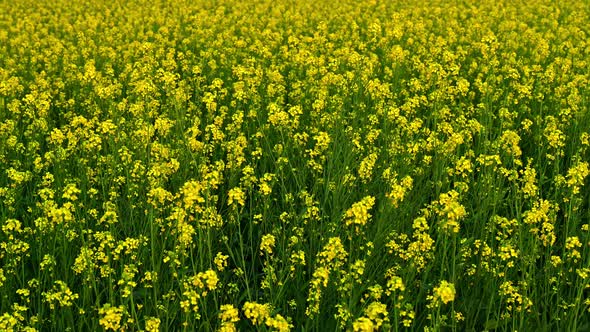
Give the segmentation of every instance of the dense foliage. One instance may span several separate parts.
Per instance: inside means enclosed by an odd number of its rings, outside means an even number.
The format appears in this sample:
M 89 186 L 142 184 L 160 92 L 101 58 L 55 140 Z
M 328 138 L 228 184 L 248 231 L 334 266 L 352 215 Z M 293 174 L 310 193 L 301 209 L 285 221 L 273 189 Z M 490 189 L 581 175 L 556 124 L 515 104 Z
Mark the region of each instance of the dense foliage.
M 590 3 L 586 1 L 428 1 L 232 0 L 124 1 L 0 0 L 0 330 L 5 331 L 168 331 L 189 330 L 368 331 L 409 330 L 438 331 L 561 331 L 590 330 L 589 132 Z

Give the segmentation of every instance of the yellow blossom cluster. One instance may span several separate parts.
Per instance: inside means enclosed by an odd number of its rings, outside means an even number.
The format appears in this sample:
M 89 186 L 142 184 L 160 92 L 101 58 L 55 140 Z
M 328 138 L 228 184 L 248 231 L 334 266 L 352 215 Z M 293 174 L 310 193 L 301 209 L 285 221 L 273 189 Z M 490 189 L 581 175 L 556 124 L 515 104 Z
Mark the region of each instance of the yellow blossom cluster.
M 590 1 L 510 0 L 451 1 L 257 0 L 64 1 L 0 0 L 0 331 L 63 331 L 74 330 L 153 331 L 201 330 L 344 331 L 582 330 L 589 325 L 590 199 L 590 90 Z

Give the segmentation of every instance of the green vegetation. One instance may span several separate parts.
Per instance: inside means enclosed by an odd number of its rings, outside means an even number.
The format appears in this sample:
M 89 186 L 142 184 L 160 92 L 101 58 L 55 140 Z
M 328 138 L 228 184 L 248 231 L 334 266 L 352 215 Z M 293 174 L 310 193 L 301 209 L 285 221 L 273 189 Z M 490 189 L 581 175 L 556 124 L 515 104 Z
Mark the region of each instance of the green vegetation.
M 590 147 L 589 81 L 590 77 L 590 1 L 347 1 L 310 0 L 48 1 L 18 0 L 0 2 L 0 326 L 1 331 L 406 331 L 590 331 L 590 193 L 588 186 Z

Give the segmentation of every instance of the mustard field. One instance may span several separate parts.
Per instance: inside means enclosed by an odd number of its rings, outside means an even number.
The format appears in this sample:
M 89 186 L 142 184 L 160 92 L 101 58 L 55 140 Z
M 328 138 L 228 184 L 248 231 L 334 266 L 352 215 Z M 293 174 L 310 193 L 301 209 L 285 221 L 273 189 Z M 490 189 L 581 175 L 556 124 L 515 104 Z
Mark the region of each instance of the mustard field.
M 110 0 L 0 1 L 0 331 L 590 331 L 590 51 L 590 1 L 500 0 L 465 1 L 339 0 Z

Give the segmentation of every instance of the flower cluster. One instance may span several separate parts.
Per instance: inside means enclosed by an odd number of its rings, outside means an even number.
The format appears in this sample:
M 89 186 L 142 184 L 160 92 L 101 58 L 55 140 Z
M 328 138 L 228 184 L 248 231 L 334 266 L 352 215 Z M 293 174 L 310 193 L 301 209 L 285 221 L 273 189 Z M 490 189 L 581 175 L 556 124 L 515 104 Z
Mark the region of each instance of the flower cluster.
M 66 1 L 0 0 L 0 331 L 110 330 L 143 331 L 208 329 L 226 331 L 249 330 L 377 331 L 400 330 L 581 330 L 590 325 L 589 307 L 590 123 L 590 46 L 590 2 L 537 0 L 423 1 L 286 0 Z

